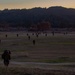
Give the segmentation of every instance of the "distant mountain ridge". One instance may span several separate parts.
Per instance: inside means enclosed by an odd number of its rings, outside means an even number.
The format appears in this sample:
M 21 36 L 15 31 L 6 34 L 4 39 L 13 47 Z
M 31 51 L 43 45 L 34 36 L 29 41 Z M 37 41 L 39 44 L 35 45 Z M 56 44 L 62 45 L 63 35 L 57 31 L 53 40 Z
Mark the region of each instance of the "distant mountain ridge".
M 2 11 L 0 11 L 0 27 L 4 27 L 4 26 L 8 25 L 12 27 L 23 27 L 21 26 L 25 27 L 29 27 L 33 24 L 37 25 L 35 24 L 39 23 L 43 21 L 47 21 L 50 22 L 52 27 L 60 27 L 58 28 L 62 27 L 61 28 L 69 27 L 67 28 L 71 27 L 75 27 L 75 9 L 60 7 L 62 6 L 57 6 L 55 7 L 43 8 L 37 7 L 39 8 L 25 9 L 12 9 L 10 10 L 6 9 Z

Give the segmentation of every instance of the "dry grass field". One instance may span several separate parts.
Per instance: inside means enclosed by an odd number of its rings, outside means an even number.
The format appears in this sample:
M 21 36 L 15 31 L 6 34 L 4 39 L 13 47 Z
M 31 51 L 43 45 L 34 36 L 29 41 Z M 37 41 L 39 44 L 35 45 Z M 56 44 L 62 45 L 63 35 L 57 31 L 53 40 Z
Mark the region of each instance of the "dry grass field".
M 33 32 L 31 33 L 32 32 L 23 32 L 19 31 L 21 32 L 0 32 L 0 37 L 1 41 L 0 46 L 0 54 L 2 54 L 2 52 L 6 49 L 10 50 L 11 52 L 11 57 L 12 59 L 11 60 L 15 61 L 19 61 L 23 62 L 21 61 L 25 62 L 23 61 L 31 62 L 29 61 L 44 62 L 75 62 L 74 58 L 75 60 L 75 34 L 69 33 L 66 35 L 65 35 L 62 33 L 55 33 L 54 37 L 52 34 L 53 33 L 48 33 L 46 37 L 45 34 L 41 33 L 37 38 L 35 32 L 33 36 Z M 32 41 L 35 39 L 35 43 L 36 42 L 34 46 Z M 28 38 L 27 34 L 28 33 L 29 37 L 30 35 L 30 41 Z M 19 34 L 19 36 L 17 37 L 16 33 L 17 34 Z M 5 36 L 7 33 L 7 37 Z
M 52 34 L 53 33 L 47 33 L 47 36 L 45 36 L 45 33 L 41 33 L 37 38 L 36 35 L 34 32 L 21 32 L 22 31 L 18 32 L 0 32 L 0 41 L 1 39 L 0 48 L 0 57 L 1 55 L 5 49 L 10 50 L 11 52 L 11 61 L 22 62 L 39 62 L 54 63 L 72 62 L 75 62 L 75 35 L 74 33 L 69 33 L 64 35 L 63 33 L 55 33 L 54 37 Z M 0 66 L 0 75 L 75 75 L 75 72 L 73 71 L 63 70 L 62 68 L 63 66 L 60 66 L 61 69 L 54 70 L 39 68 L 35 68 L 29 67 L 31 68 L 22 67 L 15 65 L 14 66 L 12 65 L 7 68 L 2 66 L 1 64 Z M 69 65 L 65 66 L 66 69 L 66 66 L 68 69 L 68 66 L 71 70 L 72 66 L 74 71 L 74 65 L 70 66 L 72 65 Z M 33 45 L 33 42 L 32 42 L 35 38 L 35 45 Z M 27 34 L 28 33 L 29 37 L 30 35 L 30 41 L 28 38 Z M 55 68 L 59 68 L 59 66 L 54 66 Z M 19 34 L 18 38 L 17 35 L 17 34 Z M 7 37 L 5 36 L 7 33 Z M 1 57 L 0 60 L 1 61 L 2 61 Z M 52 65 L 51 67 L 53 67 Z M 34 36 L 33 34 L 34 33 Z
M 75 72 L 62 70 L 49 70 L 36 68 L 22 68 L 14 67 L 16 68 L 12 67 L 8 68 L 9 69 L 2 67 L 0 67 L 0 75 L 75 75 Z

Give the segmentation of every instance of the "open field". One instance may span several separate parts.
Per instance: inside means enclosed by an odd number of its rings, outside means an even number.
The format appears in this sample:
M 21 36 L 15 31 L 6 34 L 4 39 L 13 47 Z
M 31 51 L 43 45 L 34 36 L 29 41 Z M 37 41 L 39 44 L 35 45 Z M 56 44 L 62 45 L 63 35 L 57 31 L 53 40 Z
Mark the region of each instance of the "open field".
M 18 62 L 37 62 L 44 63 L 42 62 L 51 63 L 61 63 L 64 65 L 49 65 L 51 66 L 42 65 L 38 64 L 40 65 L 28 64 L 28 63 L 24 65 L 22 64 L 11 64 L 10 62 L 10 66 L 8 68 L 4 67 L 5 66 L 1 63 L 0 66 L 0 75 L 75 75 L 75 65 L 72 64 L 72 65 L 69 64 L 65 65 L 62 63 L 71 63 L 73 62 L 74 64 L 75 60 L 74 61 L 75 57 L 75 33 L 73 32 L 74 33 L 69 33 L 64 35 L 63 33 L 55 33 L 53 37 L 52 33 L 48 33 L 46 37 L 45 34 L 46 33 L 42 33 L 37 37 L 36 38 L 36 34 L 32 35 L 32 33 L 31 32 L 23 32 L 19 31 L 21 32 L 0 32 L 0 37 L 1 41 L 0 46 L 0 56 L 1 56 L 1 55 L 5 49 L 7 49 L 11 51 L 11 62 L 13 61 L 17 63 Z M 34 40 L 34 38 L 36 42 L 34 46 L 32 42 Z M 27 33 L 31 37 L 29 41 L 27 34 Z M 2 62 L 2 61 L 1 57 L 0 57 L 0 61 Z M 17 35 L 15 34 L 19 34 L 18 38 Z M 7 33 L 7 37 L 5 36 Z
M 75 60 L 75 34 L 73 33 L 74 34 L 70 33 L 65 35 L 62 33 L 55 33 L 54 37 L 52 34 L 53 33 L 48 33 L 46 37 L 45 34 L 46 33 L 42 33 L 38 35 L 40 36 L 36 37 L 35 33 L 33 36 L 31 32 L 29 32 L 30 33 L 27 32 L 0 32 L 0 37 L 1 41 L 0 46 L 0 54 L 2 54 L 2 52 L 6 49 L 10 50 L 11 52 L 11 57 L 12 59 L 10 60 L 15 61 L 23 61 L 23 62 L 25 61 L 30 62 L 30 61 L 34 62 L 32 61 L 39 62 L 75 62 L 74 58 Z M 32 40 L 34 40 L 34 38 L 36 42 L 35 45 L 33 45 Z M 29 41 L 27 34 L 27 33 L 31 37 Z M 17 38 L 16 34 L 20 34 L 19 35 Z M 7 35 L 9 36 L 5 37 L 6 33 Z M 1 57 L 0 60 L 2 60 Z
M 1 67 L 0 68 L 0 75 L 75 75 L 75 72 L 71 71 L 61 70 L 52 70 L 46 69 L 48 70 L 44 69 L 34 68 L 29 68 L 15 67 L 16 68 L 12 67 L 7 68 Z

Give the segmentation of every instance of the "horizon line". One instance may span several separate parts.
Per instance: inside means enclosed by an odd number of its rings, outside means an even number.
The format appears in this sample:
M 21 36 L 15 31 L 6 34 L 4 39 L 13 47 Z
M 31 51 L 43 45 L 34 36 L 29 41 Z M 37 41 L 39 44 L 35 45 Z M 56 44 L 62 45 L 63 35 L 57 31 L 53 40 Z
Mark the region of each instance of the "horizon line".
M 46 8 L 47 9 L 53 7 L 60 7 L 70 9 L 75 9 L 75 8 L 70 7 L 58 6 L 54 6 L 46 7 L 42 7 L 38 6 L 40 7 L 36 7 L 28 8 L 8 8 L 0 9 L 1 11 L 6 10 L 16 10 L 20 9 L 18 10 L 26 9 L 27 10 L 37 8 Z

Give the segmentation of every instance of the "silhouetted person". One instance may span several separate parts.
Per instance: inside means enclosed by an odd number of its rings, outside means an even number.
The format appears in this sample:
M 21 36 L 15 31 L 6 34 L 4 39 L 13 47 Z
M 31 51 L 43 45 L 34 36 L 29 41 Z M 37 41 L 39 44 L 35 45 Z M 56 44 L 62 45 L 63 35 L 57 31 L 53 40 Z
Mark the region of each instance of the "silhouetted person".
M 34 35 L 34 33 L 31 34 Z
M 36 34 L 37 39 L 38 38 L 38 34 Z
M 5 35 L 6 37 L 7 39 L 7 34 Z
M 4 61 L 4 65 L 7 66 L 9 65 L 9 62 L 11 58 L 10 57 L 11 52 L 9 50 L 5 50 L 3 54 L 2 53 L 2 58 Z
M 11 52 L 12 51 L 8 50 L 9 54 L 11 54 Z
M 65 32 L 64 31 L 64 35 L 67 35 L 69 33 Z
M 33 40 L 33 45 L 35 45 L 35 40 Z
M 44 35 L 47 36 L 47 33 Z
M 17 34 L 17 38 L 19 35 L 20 34 Z
M 54 35 L 54 30 L 52 33 L 53 37 Z
M 38 38 L 38 33 L 37 36 Z
M 65 31 L 64 34 L 65 36 Z
M 1 44 L 1 39 L 0 42 Z
M 29 35 L 27 32 L 27 37 Z
M 28 36 L 29 41 L 30 40 L 30 36 Z

